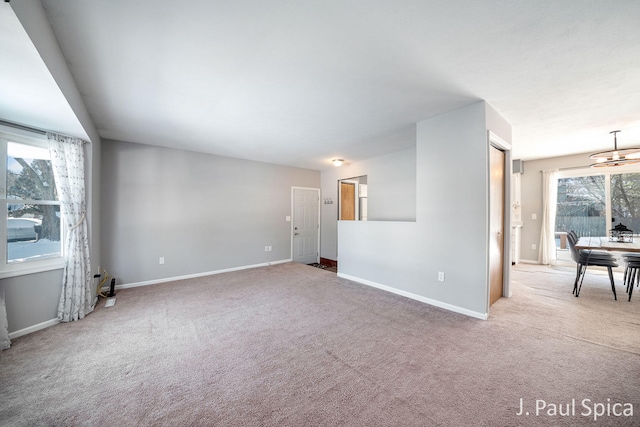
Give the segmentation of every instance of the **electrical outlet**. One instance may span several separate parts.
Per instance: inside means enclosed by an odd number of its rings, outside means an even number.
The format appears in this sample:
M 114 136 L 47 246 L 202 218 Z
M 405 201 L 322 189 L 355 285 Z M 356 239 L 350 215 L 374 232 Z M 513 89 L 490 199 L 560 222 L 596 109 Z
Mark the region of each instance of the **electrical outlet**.
M 533 213 L 531 216 L 532 221 L 533 220 L 536 220 L 537 218 L 537 214 Z
M 264 248 L 265 252 L 267 252 L 269 251 L 269 246 L 265 246 L 265 250 Z
M 165 259 L 164 257 L 160 257 L 159 260 L 159 264 L 161 265 L 165 264 Z
M 445 281 L 445 273 L 443 272 L 438 272 L 438 281 L 443 282 Z
M 532 244 L 531 246 L 532 250 L 536 250 L 537 248 L 536 244 Z
M 268 251 L 271 252 L 272 250 L 272 246 L 268 246 Z

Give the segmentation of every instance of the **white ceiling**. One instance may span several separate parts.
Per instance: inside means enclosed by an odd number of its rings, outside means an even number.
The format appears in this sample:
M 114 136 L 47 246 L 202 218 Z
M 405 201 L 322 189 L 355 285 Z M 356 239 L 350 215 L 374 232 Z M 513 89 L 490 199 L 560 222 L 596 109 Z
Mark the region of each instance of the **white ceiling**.
M 102 137 L 324 170 L 336 156 L 355 162 L 415 145 L 415 122 L 484 98 L 513 125 L 513 158 L 531 159 L 609 149 L 612 145 L 611 130 L 622 129 L 618 139 L 620 146 L 640 145 L 640 3 L 636 0 L 599 1 L 429 0 L 220 1 L 200 0 L 181 2 L 165 0 L 42 0 L 43 5 L 95 125 Z M 21 87 L 29 76 L 17 68 L 11 76 L 12 86 Z M 44 114 L 16 101 L 8 108 L 36 116 Z M 34 48 L 16 46 L 16 56 Z M 6 117 L 7 106 L 0 104 L 0 117 Z M 1 55 L 7 51 L 6 41 L 0 42 Z

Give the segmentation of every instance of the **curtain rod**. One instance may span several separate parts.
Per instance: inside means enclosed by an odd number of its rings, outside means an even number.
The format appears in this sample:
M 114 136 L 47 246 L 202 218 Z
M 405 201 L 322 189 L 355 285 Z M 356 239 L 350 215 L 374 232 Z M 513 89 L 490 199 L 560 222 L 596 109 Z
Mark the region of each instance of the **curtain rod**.
M 16 123 L 7 121 L 0 119 L 0 125 L 5 125 L 5 126 L 30 132 L 42 135 L 46 135 L 48 133 L 52 133 L 57 134 L 61 136 L 74 138 L 80 140 L 83 144 L 88 143 L 81 138 L 73 137 L 68 135 L 60 134 L 56 132 L 44 130 L 42 129 Z
M 0 120 L 0 125 L 3 125 L 14 128 L 44 135 L 48 132 L 46 131 L 41 129 L 35 128 L 20 124 L 6 121 L 4 120 Z

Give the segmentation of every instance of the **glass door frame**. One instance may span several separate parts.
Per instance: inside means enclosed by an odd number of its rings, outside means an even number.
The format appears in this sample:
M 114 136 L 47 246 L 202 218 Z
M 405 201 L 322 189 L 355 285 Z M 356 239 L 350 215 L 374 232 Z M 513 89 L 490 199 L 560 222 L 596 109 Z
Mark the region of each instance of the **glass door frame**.
M 617 174 L 634 173 L 640 173 L 640 163 L 630 165 L 614 167 L 593 168 L 587 167 L 582 167 L 566 169 L 558 171 L 558 179 L 602 175 L 604 176 L 605 202 L 605 223 L 607 224 L 606 231 L 608 234 L 612 226 L 612 214 L 611 191 L 611 175 Z M 634 233 L 640 233 L 640 230 L 634 230 Z

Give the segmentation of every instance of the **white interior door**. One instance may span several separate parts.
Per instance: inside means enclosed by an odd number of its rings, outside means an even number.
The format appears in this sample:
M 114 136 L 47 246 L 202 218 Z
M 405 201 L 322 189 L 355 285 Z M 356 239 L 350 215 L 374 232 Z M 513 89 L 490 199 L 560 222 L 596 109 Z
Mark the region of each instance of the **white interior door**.
M 320 233 L 319 222 L 319 207 L 320 189 L 298 188 L 294 187 L 292 193 L 292 210 L 293 214 L 292 229 L 292 261 L 307 264 L 315 263 L 319 262 L 319 237 Z

